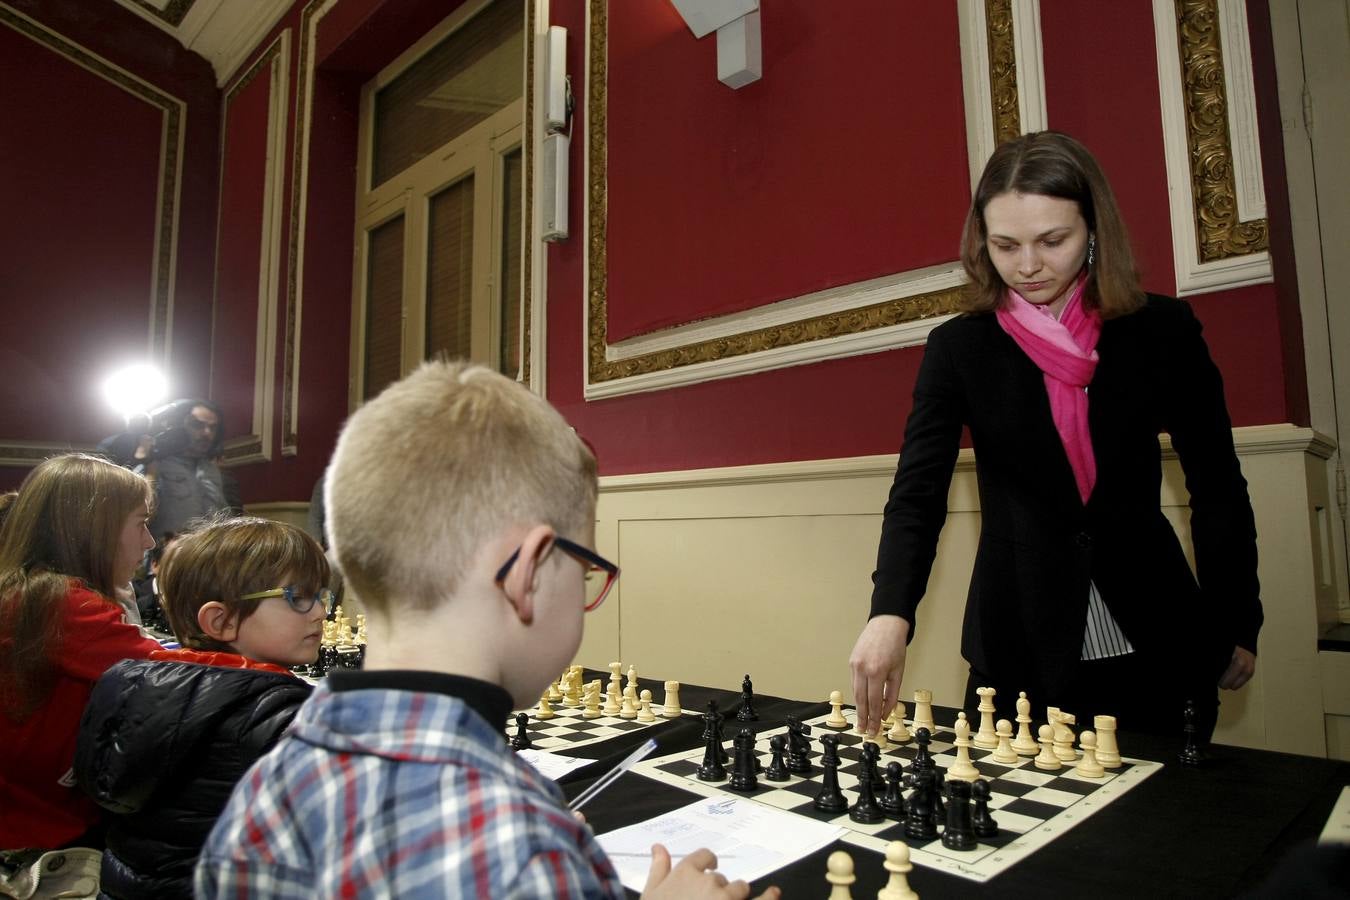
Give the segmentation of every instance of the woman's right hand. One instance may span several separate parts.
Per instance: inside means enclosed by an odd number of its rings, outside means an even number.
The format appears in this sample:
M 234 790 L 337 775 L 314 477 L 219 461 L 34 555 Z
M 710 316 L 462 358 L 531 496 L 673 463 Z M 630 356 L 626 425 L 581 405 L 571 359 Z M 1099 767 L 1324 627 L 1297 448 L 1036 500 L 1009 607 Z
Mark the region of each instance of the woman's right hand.
M 850 658 L 858 727 L 864 734 L 873 734 L 880 729 L 881 720 L 894 708 L 903 674 L 910 626 L 908 621 L 896 615 L 878 615 L 869 620 L 858 638 Z
M 720 900 L 743 900 L 749 897 L 750 887 L 744 880 L 728 882 L 727 877 L 716 871 L 717 857 L 711 850 L 704 848 L 691 853 L 672 869 L 670 854 L 662 844 L 654 844 L 652 848 L 652 863 L 646 885 L 641 896 L 647 900 L 690 898 L 716 898 Z M 778 900 L 782 892 L 776 887 L 770 887 L 760 896 L 760 900 Z

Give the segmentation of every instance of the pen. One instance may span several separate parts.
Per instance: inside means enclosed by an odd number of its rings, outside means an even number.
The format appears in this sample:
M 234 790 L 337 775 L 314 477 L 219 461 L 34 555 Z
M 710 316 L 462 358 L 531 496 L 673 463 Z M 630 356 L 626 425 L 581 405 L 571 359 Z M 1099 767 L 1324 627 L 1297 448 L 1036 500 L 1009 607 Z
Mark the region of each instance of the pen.
M 644 743 L 575 798 L 569 805 L 569 809 L 574 811 L 578 810 L 625 772 L 647 756 L 657 747 L 654 739 L 648 738 Z

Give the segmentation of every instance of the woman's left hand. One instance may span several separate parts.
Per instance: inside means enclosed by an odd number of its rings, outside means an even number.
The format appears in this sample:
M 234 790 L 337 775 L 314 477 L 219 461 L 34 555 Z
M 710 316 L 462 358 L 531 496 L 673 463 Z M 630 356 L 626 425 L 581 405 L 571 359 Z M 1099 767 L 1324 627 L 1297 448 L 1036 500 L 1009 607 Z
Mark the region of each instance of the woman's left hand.
M 1246 684 L 1254 674 L 1256 666 L 1256 657 L 1254 653 L 1240 646 L 1235 646 L 1230 663 L 1218 682 L 1219 687 L 1226 690 L 1236 690 Z

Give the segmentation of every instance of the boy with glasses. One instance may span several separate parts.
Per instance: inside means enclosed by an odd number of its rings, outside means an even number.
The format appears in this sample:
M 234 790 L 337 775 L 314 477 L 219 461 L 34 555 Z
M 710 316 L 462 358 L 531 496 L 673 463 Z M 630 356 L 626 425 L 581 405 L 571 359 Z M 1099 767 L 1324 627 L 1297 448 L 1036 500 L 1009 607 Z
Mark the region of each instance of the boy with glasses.
M 317 542 L 298 527 L 252 517 L 217 521 L 177 538 L 162 560 L 159 578 L 164 610 L 183 647 L 229 652 L 271 665 L 263 669 L 240 670 L 188 663 L 129 660 L 114 665 L 98 680 L 85 711 L 76 751 L 75 772 L 79 785 L 109 812 L 101 878 L 102 894 L 112 898 L 191 897 L 193 868 L 203 843 L 235 784 L 254 761 L 276 743 L 312 689 L 284 668 L 312 662 L 318 654 L 324 619 L 330 602 L 328 564 Z
M 588 827 L 566 809 L 559 789 L 509 750 L 502 731 L 511 709 L 531 705 L 578 651 L 584 611 L 601 601 L 619 570 L 592 550 L 597 486 L 596 459 L 556 411 L 521 385 L 480 366 L 433 361 L 359 408 L 344 427 L 326 477 L 327 538 L 350 591 L 364 604 L 371 638 L 363 671 L 331 673 L 298 714 L 288 734 L 241 782 L 205 847 L 196 873 L 198 898 L 396 897 L 400 898 L 487 897 L 623 898 L 618 876 Z M 699 851 L 672 869 L 669 854 L 657 847 L 646 897 L 746 897 L 746 883 L 726 884 L 710 851 Z

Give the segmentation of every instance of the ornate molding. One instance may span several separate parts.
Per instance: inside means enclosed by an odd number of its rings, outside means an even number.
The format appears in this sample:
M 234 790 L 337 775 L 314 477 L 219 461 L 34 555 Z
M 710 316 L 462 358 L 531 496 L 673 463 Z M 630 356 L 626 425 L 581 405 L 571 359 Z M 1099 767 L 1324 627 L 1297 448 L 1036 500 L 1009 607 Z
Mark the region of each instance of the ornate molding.
M 992 123 L 995 145 L 1001 144 L 1022 134 L 1019 111 L 1018 70 L 1014 40 L 1014 28 L 1012 12 L 1012 0 L 985 0 L 985 25 L 988 43 L 989 65 L 988 78 L 992 103 Z
M 178 27 L 197 0 L 168 0 L 164 4 L 151 3 L 146 0 L 125 0 L 172 27 Z
M 1224 57 L 1221 45 L 1217 0 L 1178 0 L 1177 34 L 1186 104 L 1185 118 L 1199 256 L 1202 263 L 1269 250 L 1266 218 L 1244 222 L 1238 218 L 1232 148 L 1229 132 L 1228 101 L 1225 88 Z
M 536 50 L 535 31 L 538 19 L 535 0 L 522 0 L 525 4 L 525 22 L 524 26 L 526 54 L 524 96 L 525 105 L 522 144 L 522 184 L 524 208 L 523 213 L 521 291 L 521 331 L 518 338 L 521 357 L 521 379 L 526 386 L 531 385 L 531 346 L 533 315 L 533 284 L 532 259 L 535 246 L 533 239 L 535 144 L 534 139 L 536 128 L 535 118 Z
M 1241 0 L 1153 0 L 1165 153 L 1168 175 L 1177 295 L 1184 296 L 1273 280 L 1268 248 L 1268 222 L 1263 216 L 1242 220 L 1242 208 L 1265 212 L 1251 77 L 1234 77 L 1237 72 L 1249 73 L 1251 61 L 1244 6 Z

